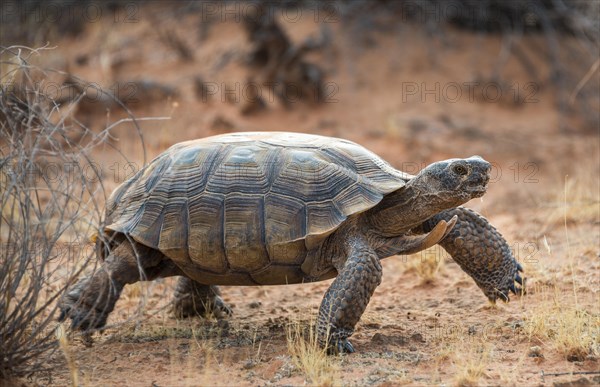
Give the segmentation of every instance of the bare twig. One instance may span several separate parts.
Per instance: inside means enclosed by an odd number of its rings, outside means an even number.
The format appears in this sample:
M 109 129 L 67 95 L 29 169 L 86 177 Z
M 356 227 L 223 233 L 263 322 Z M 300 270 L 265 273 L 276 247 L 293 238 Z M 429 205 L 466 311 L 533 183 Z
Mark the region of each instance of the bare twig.
M 570 98 L 569 99 L 569 105 L 573 105 L 578 94 L 586 83 L 587 83 L 596 70 L 598 70 L 598 69 L 600 65 L 600 59 L 599 59 L 595 61 L 595 62 L 584 76 L 579 82 L 571 94 Z
M 12 46 L 1 49 L 2 63 L 10 68 L 10 75 L 3 74 L 0 90 L 0 347 L 0 378 L 16 375 L 25 375 L 45 369 L 47 365 L 46 356 L 58 347 L 55 335 L 56 301 L 63 296 L 67 288 L 89 264 L 95 256 L 95 249 L 85 249 L 89 238 L 103 222 L 104 190 L 101 171 L 96 168 L 91 153 L 97 146 L 106 144 L 111 129 L 124 122 L 132 122 L 140 130 L 134 117 L 121 120 L 96 134 L 72 117 L 72 109 L 62 109 L 39 88 L 40 80 L 44 80 L 50 71 L 39 68 L 28 62 L 28 57 L 43 50 Z

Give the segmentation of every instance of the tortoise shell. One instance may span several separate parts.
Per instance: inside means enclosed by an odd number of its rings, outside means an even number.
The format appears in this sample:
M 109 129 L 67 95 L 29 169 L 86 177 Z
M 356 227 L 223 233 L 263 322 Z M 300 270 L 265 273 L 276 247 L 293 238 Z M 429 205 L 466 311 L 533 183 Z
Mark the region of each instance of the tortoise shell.
M 385 195 L 402 187 L 412 176 L 397 170 L 373 153 L 351 141 L 314 135 L 277 132 L 257 132 L 227 134 L 179 143 L 169 148 L 112 193 L 107 203 L 107 233 L 121 233 L 144 245 L 158 250 L 171 259 L 187 274 L 206 284 L 265 284 L 304 282 L 313 269 L 307 261 L 310 251 L 317 249 L 324 239 L 341 225 L 350 215 L 359 213 L 377 205 Z

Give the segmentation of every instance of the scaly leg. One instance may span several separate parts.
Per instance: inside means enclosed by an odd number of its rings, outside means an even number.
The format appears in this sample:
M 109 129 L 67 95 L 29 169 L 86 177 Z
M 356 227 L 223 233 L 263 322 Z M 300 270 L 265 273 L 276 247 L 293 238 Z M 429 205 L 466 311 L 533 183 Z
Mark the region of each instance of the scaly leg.
M 449 234 L 439 243 L 452 257 L 466 273 L 470 275 L 493 304 L 498 297 L 504 301 L 509 301 L 509 291 L 519 295 L 523 293 L 522 288 L 515 286 L 515 282 L 523 286 L 523 280 L 519 274 L 524 270 L 514 257 L 506 241 L 502 236 L 484 217 L 472 210 L 462 207 L 458 207 L 443 212 L 424 222 L 422 226 L 422 232 L 428 232 L 441 220 L 448 220 L 457 215 L 459 220 Z
M 106 325 L 107 318 L 112 311 L 125 285 L 134 283 L 143 280 L 151 280 L 156 278 L 182 274 L 179 269 L 161 253 L 142 245 L 125 240 L 115 247 L 106 258 L 101 267 L 91 275 L 83 278 L 68 290 L 59 305 L 60 311 L 59 322 L 71 317 L 73 328 L 81 330 L 98 329 Z
M 352 344 L 347 340 L 353 333 L 355 327 L 366 308 L 371 297 L 377 286 L 381 283 L 382 275 L 382 269 L 379 259 L 373 250 L 366 245 L 359 242 L 353 246 L 349 255 L 342 267 L 336 267 L 339 274 L 328 289 L 320 306 L 317 325 L 317 330 L 320 344 L 327 347 L 330 353 L 346 352 L 350 353 L 355 352 Z

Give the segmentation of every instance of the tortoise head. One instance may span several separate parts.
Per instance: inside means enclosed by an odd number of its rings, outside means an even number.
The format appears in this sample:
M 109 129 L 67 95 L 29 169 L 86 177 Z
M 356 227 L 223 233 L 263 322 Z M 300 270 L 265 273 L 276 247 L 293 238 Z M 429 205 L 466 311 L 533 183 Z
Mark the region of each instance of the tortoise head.
M 479 156 L 473 156 L 466 159 L 449 159 L 431 164 L 421 171 L 410 183 L 414 187 L 427 196 L 432 195 L 437 198 L 436 202 L 445 204 L 450 208 L 460 205 L 474 198 L 480 197 L 485 194 L 490 177 L 491 164 Z

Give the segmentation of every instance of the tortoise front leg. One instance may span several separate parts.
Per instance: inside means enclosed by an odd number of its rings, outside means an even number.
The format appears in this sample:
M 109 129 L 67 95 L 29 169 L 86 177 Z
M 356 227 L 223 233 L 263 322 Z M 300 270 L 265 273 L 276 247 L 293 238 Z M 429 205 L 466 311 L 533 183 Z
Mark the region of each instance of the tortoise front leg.
M 338 275 L 325 294 L 319 310 L 317 325 L 317 331 L 320 344 L 327 347 L 329 353 L 337 353 L 342 352 L 353 353 L 354 349 L 351 343 L 347 340 L 353 333 L 355 327 L 366 308 L 371 297 L 377 286 L 381 283 L 382 275 L 382 268 L 378 257 L 372 249 L 362 243 L 358 243 L 358 246 L 353 247 L 350 254 L 342 267 L 338 268 Z
M 86 276 L 69 289 L 59 303 L 60 313 L 58 320 L 62 321 L 69 317 L 72 321 L 71 328 L 85 331 L 104 327 L 109 315 L 113 310 L 125 285 L 134 283 L 143 280 L 151 280 L 155 278 L 181 274 L 180 270 L 159 251 L 125 240 L 113 249 L 101 266 L 92 275 Z
M 428 232 L 441 220 L 449 220 L 454 216 L 458 216 L 457 223 L 447 236 L 443 239 L 439 243 L 452 257 L 466 273 L 472 277 L 478 286 L 493 304 L 498 297 L 504 301 L 509 301 L 509 291 L 520 295 L 524 291 L 514 283 L 523 284 L 523 280 L 519 274 L 524 270 L 514 257 L 508 244 L 502 236 L 485 218 L 474 211 L 463 207 L 459 207 L 444 211 L 423 223 L 421 231 Z
M 174 305 L 173 309 L 174 313 L 177 318 L 184 318 L 198 316 L 202 316 L 207 313 L 212 314 L 219 319 L 231 315 L 232 311 L 227 304 L 222 300 L 219 288 L 216 286 L 205 285 L 186 277 L 180 277 L 175 292 Z

